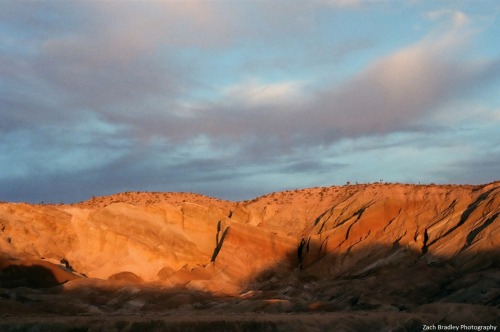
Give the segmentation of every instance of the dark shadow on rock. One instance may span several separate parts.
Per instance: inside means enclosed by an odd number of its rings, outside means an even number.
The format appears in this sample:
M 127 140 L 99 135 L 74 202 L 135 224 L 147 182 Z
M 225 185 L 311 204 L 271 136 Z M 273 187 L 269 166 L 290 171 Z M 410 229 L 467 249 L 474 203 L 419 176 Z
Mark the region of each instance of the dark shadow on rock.
M 2 256 L 0 258 L 0 288 L 14 288 L 18 287 L 39 288 L 50 288 L 64 283 L 68 281 L 81 278 L 81 276 L 75 274 L 63 267 L 44 260 L 20 259 L 13 259 Z
M 0 270 L 0 287 L 3 288 L 30 287 L 28 288 L 47 288 L 56 286 L 60 284 L 51 270 L 43 266 L 39 265 L 24 266 L 20 265 L 10 265 Z
M 107 280 L 116 281 L 124 281 L 134 283 L 142 283 L 143 279 L 138 276 L 134 273 L 129 271 L 124 271 L 122 272 L 116 273 L 107 278 L 109 279 Z
M 302 331 L 306 330 L 331 331 L 341 330 L 350 331 L 384 330 L 421 331 L 424 324 L 454 324 L 499 325 L 500 268 L 498 251 L 470 252 L 470 248 L 453 257 L 445 257 L 410 249 L 397 245 L 376 245 L 357 249 L 353 248 L 347 253 L 330 252 L 300 269 L 298 265 L 298 249 L 291 252 L 282 260 L 251 277 L 239 296 L 220 296 L 206 292 L 185 288 L 165 288 L 160 284 L 144 283 L 140 284 L 124 281 L 81 279 L 68 284 L 47 289 L 30 290 L 26 288 L 0 291 L 0 316 L 4 304 L 14 303 L 41 316 L 27 327 L 44 328 L 54 324 L 53 317 L 62 317 L 68 327 L 121 331 L 156 330 L 187 331 L 221 330 L 226 331 Z M 19 327 L 20 321 L 11 310 L 0 325 L 0 330 Z M 44 315 L 52 318 L 45 320 Z
M 497 309 L 500 305 L 500 254 L 498 250 L 471 252 L 463 251 L 452 257 L 441 256 L 410 249 L 400 246 L 371 245 L 360 249 L 354 249 L 342 254 L 331 252 L 326 254 L 305 266 L 299 267 L 284 274 L 282 270 L 270 267 L 250 280 L 245 291 L 253 295 L 254 299 L 272 298 L 290 301 L 291 311 L 319 311 L 323 312 L 350 311 L 385 311 L 408 312 L 426 304 L 441 303 L 444 308 L 447 304 L 466 304 L 475 306 L 475 310 L 486 310 Z M 500 319 L 497 314 L 490 322 L 500 323 Z

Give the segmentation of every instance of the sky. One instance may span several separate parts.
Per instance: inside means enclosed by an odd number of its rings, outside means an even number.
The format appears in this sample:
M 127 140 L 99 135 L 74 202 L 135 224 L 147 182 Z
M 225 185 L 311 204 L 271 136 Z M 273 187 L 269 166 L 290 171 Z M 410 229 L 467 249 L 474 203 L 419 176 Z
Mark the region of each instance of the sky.
M 120 1 L 51 1 L 5 0 L 0 2 L 0 201 L 68 203 L 125 191 L 194 192 L 230 200 L 247 200 L 271 192 L 299 188 L 377 182 L 485 184 L 500 179 L 500 2 L 495 0 L 469 1 L 410 0 L 406 1 L 320 0 Z

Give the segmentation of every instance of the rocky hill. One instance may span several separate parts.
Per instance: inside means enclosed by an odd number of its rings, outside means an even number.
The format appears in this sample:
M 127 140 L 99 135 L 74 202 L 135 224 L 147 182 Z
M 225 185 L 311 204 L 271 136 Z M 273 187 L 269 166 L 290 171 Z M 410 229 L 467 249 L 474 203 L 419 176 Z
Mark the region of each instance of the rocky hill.
M 21 286 L 36 288 L 57 286 L 64 295 L 72 290 L 99 285 L 136 285 L 142 292 L 149 287 L 202 294 L 219 299 L 230 297 L 231 309 L 244 312 L 265 308 L 281 312 L 368 310 L 387 313 L 412 311 L 430 315 L 438 312 L 441 320 L 446 318 L 451 304 L 463 306 L 452 312 L 473 311 L 477 317 L 497 322 L 500 293 L 499 247 L 500 181 L 484 185 L 435 185 L 373 184 L 303 189 L 269 194 L 249 201 L 231 202 L 189 193 L 123 193 L 69 205 L 34 205 L 19 203 L 0 203 L 0 287 L 8 293 Z M 22 305 L 7 295 L 0 298 L 13 316 L 19 311 L 41 311 L 39 307 Z M 116 312 L 117 304 L 97 304 L 71 296 L 100 312 Z M 130 312 L 145 310 L 145 300 L 130 308 Z

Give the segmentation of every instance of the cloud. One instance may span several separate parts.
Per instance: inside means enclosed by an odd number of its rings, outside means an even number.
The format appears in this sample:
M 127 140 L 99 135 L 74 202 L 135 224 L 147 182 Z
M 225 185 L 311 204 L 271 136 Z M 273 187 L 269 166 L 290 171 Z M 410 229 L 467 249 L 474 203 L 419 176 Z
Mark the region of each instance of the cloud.
M 251 107 L 272 107 L 281 105 L 298 103 L 305 98 L 302 91 L 306 82 L 298 81 L 288 81 L 266 84 L 260 83 L 256 80 L 251 80 L 227 87 L 223 87 L 222 98 L 227 101 L 240 104 Z
M 438 176 L 442 176 L 446 182 L 454 182 L 458 177 L 463 183 L 476 184 L 482 184 L 491 182 L 498 179 L 498 174 L 500 174 L 500 152 L 496 150 L 496 153 L 477 159 L 470 159 L 462 160 L 456 164 L 450 165 L 447 169 L 437 173 Z
M 318 103 L 315 107 L 320 115 L 321 124 L 331 123 L 333 128 L 340 131 L 344 134 L 357 136 L 362 135 L 382 133 L 401 129 L 416 119 L 430 112 L 453 97 L 483 82 L 488 76 L 490 72 L 499 70 L 497 62 L 479 64 L 472 62 L 454 62 L 454 59 L 449 57 L 452 50 L 444 45 L 449 36 L 444 36 L 437 40 L 425 40 L 388 56 L 378 61 L 343 85 L 324 92 L 318 99 Z
M 375 2 L 372 0 L 370 1 L 364 0 L 318 0 L 317 3 L 328 6 L 337 7 L 344 8 L 342 7 L 351 8 L 356 8 L 360 6 L 361 4 L 371 2 Z
M 243 152 L 260 154 L 267 150 L 269 154 L 288 153 L 295 148 L 333 144 L 344 136 L 355 137 L 384 134 L 404 130 L 411 127 L 420 119 L 427 116 L 454 98 L 465 95 L 494 78 L 498 77 L 500 62 L 471 59 L 466 59 L 456 55 L 468 48 L 470 37 L 468 28 L 458 29 L 454 27 L 438 34 L 432 33 L 414 44 L 396 51 L 376 61 L 353 77 L 337 85 L 317 89 L 310 85 L 298 82 L 279 82 L 268 85 L 247 81 L 223 89 L 222 100 L 206 104 L 195 112 L 193 117 L 185 121 L 180 118 L 170 118 L 171 125 L 165 124 L 166 131 L 159 134 L 172 139 L 190 139 L 190 132 L 205 135 L 215 142 L 219 140 L 240 145 Z M 273 99 L 273 103 L 266 103 L 266 91 Z
M 332 169 L 336 169 L 348 167 L 349 165 L 344 163 L 330 162 L 324 161 L 319 158 L 315 159 L 301 160 L 294 160 L 290 162 L 279 168 L 279 173 L 291 174 L 296 176 L 300 174 L 305 175 L 313 173 L 318 174 L 326 174 L 330 173 Z
M 6 16 L 1 26 L 5 27 L 1 33 L 5 41 L 13 40 L 7 53 L 3 48 L 0 58 L 2 79 L 15 93 L 6 93 L 2 105 L 10 106 L 26 104 L 24 108 L 20 105 L 25 120 L 31 118 L 25 113 L 38 108 L 36 117 L 43 118 L 57 113 L 67 118 L 69 113 L 98 111 L 105 117 L 119 117 L 117 113 L 123 113 L 124 106 L 142 107 L 154 100 L 165 103 L 178 98 L 189 89 L 196 88 L 193 70 L 197 69 L 176 54 L 179 48 L 189 47 L 206 48 L 219 47 L 231 42 L 236 29 L 230 29 L 232 7 L 203 1 L 163 2 L 150 2 L 147 6 L 139 2 L 120 4 L 113 2 L 78 2 L 71 5 L 54 6 L 50 3 L 10 2 L 2 3 L 2 17 Z M 7 127 L 22 125 L 21 119 L 12 119 Z M 53 101 L 44 106 L 45 98 Z
M 459 10 L 445 9 L 440 9 L 438 10 L 429 11 L 426 15 L 428 19 L 435 20 L 445 20 L 452 23 L 453 28 L 460 28 L 470 23 L 470 18 L 466 14 Z
M 43 195 L 73 200 L 98 193 L 108 193 L 125 190 L 185 190 L 239 198 L 293 186 L 322 185 L 325 179 L 340 182 L 362 180 L 366 159 L 377 159 L 379 154 L 393 158 L 373 166 L 374 174 L 389 167 L 396 153 L 408 153 L 410 157 L 430 156 L 452 146 L 454 119 L 475 116 L 487 122 L 499 115 L 461 109 L 461 115 L 452 107 L 473 95 L 476 90 L 487 87 L 500 76 L 500 59 L 480 57 L 473 50 L 475 39 L 481 33 L 474 18 L 453 9 L 429 11 L 424 15 L 435 28 L 418 40 L 391 50 L 384 49 L 384 36 L 361 31 L 351 34 L 350 19 L 369 14 L 364 8 L 372 1 L 335 1 L 294 2 L 286 6 L 279 2 L 221 2 L 203 1 L 161 2 L 78 2 L 67 5 L 42 2 L 3 2 L 0 6 L 0 110 L 1 163 L 0 197 L 28 197 L 31 201 Z M 443 147 L 421 155 L 413 151 L 432 143 Z M 431 134 L 440 136 L 443 141 L 429 142 L 420 137 Z M 403 174 L 412 162 L 410 158 L 398 171 Z M 471 164 L 466 157 L 459 169 L 467 169 Z

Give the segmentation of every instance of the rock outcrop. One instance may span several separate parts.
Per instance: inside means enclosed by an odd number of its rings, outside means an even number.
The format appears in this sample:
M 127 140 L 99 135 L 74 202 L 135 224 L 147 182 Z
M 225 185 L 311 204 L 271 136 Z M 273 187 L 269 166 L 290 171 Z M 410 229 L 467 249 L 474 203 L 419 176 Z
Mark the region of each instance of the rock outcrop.
M 498 219 L 500 212 L 500 182 L 483 185 L 429 185 L 375 184 L 305 189 L 275 193 L 244 202 L 228 202 L 200 195 L 184 193 L 125 193 L 103 197 L 72 205 L 33 205 L 18 203 L 0 203 L 0 251 L 5 259 L 36 260 L 70 266 L 75 273 L 91 278 L 106 279 L 129 275 L 130 279 L 225 293 L 241 292 L 250 283 L 264 273 L 279 275 L 296 269 L 317 278 L 363 275 L 386 266 L 397 266 L 417 260 L 436 265 L 449 263 L 470 268 L 497 265 L 500 236 Z
M 153 331 L 168 328 L 174 330 L 234 330 L 249 331 L 266 328 L 280 331 L 327 330 L 365 331 L 374 330 L 422 331 L 424 325 L 466 324 L 491 326 L 500 324 L 500 254 L 500 181 L 484 185 L 430 185 L 374 184 L 304 189 L 269 194 L 249 201 L 231 202 L 189 193 L 123 193 L 69 205 L 36 205 L 0 202 L 0 330 L 86 330 Z

